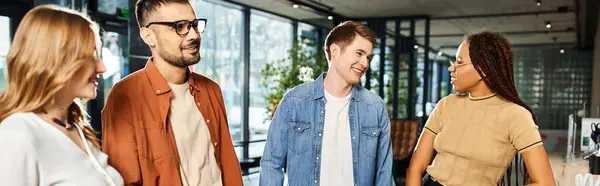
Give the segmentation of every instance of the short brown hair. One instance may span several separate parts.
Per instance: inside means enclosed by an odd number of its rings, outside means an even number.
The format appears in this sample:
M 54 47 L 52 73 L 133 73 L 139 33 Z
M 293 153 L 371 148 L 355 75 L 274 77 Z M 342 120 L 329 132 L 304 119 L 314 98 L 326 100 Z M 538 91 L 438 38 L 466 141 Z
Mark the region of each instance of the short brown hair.
M 146 19 L 150 14 L 151 13 L 155 12 L 161 6 L 168 4 L 176 3 L 177 4 L 190 4 L 189 0 L 137 0 L 136 4 L 135 5 L 135 12 L 137 21 L 140 28 L 146 26 Z
M 346 21 L 333 28 L 329 33 L 326 39 L 324 48 L 326 56 L 329 61 L 330 55 L 330 47 L 332 44 L 336 44 L 341 47 L 342 53 L 346 47 L 352 43 L 357 35 L 359 35 L 369 40 L 374 46 L 376 43 L 376 36 L 375 32 L 366 26 L 358 22 L 352 21 Z

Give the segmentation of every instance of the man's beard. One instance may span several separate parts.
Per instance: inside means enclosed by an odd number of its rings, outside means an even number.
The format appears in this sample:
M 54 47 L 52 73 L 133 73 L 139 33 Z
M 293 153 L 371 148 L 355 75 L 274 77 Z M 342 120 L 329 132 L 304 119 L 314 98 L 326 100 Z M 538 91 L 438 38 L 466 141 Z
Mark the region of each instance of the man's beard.
M 199 47 L 198 48 L 198 52 L 191 57 L 187 57 L 183 56 L 183 53 L 181 53 L 181 46 L 180 49 L 180 55 L 178 56 L 170 54 L 170 53 L 162 48 L 159 48 L 158 52 L 160 56 L 161 57 L 166 61 L 171 64 L 175 66 L 183 68 L 196 64 L 200 61 L 201 57 L 200 54 Z M 160 42 L 158 44 L 162 46 Z M 199 46 L 199 41 L 198 42 L 198 46 Z

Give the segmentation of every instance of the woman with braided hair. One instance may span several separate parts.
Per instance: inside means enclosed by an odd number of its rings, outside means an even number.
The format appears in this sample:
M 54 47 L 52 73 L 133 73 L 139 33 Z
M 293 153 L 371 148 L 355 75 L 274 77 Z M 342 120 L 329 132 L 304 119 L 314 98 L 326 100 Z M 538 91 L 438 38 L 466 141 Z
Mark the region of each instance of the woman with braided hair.
M 431 114 L 420 137 L 408 170 L 407 179 L 407 186 L 437 186 L 441 185 L 452 186 L 456 185 L 465 186 L 484 186 L 507 185 L 502 178 L 505 173 L 510 178 L 510 174 L 507 170 L 516 154 L 520 153 L 527 168 L 519 168 L 520 160 L 515 160 L 517 168 L 525 178 L 525 184 L 529 186 L 554 186 L 555 184 L 552 171 L 532 111 L 519 97 L 514 84 L 513 65 L 513 55 L 508 41 L 500 34 L 487 31 L 482 31 L 466 35 L 464 40 L 457 50 L 456 60 L 452 61 L 448 69 L 451 74 L 451 82 L 455 91 L 467 93 L 461 95 L 453 94 L 442 99 Z M 437 154 L 432 163 L 434 149 Z M 426 177 L 422 179 L 423 172 L 427 172 Z

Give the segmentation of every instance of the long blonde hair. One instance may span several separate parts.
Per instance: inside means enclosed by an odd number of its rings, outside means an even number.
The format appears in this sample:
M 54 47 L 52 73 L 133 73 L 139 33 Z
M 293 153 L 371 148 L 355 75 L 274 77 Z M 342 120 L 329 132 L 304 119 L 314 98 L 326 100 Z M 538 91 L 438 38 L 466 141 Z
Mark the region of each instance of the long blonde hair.
M 16 31 L 11 48 L 7 57 L 8 82 L 6 88 L 0 95 L 0 121 L 15 113 L 22 112 L 40 112 L 44 106 L 51 104 L 57 94 L 78 71 L 98 60 L 97 54 L 100 42 L 98 25 L 82 13 L 53 5 L 45 5 L 34 8 L 25 15 Z M 94 146 L 99 147 L 99 142 L 94 131 L 89 124 L 86 113 L 78 101 L 74 101 L 68 108 L 68 121 L 74 122 L 83 129 L 86 138 L 94 144 Z

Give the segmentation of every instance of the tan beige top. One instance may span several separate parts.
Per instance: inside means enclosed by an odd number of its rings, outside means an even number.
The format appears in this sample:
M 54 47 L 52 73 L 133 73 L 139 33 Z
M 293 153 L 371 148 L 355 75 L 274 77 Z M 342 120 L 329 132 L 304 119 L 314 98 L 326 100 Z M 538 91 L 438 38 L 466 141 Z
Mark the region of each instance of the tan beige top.
M 177 150 L 180 157 L 180 173 L 183 186 L 222 186 L 221 172 L 217 163 L 213 146 L 211 143 L 211 137 L 202 113 L 198 110 L 194 102 L 194 98 L 189 91 L 190 88 L 187 82 L 181 85 L 168 84 L 173 92 L 169 116 L 173 129 L 176 141 Z
M 427 172 L 436 180 L 446 186 L 495 186 L 504 174 L 517 152 L 521 153 L 542 144 L 538 128 L 535 124 L 530 113 L 524 108 L 498 96 L 475 99 L 465 95 L 450 95 L 440 101 L 428 119 L 424 130 L 437 135 L 434 144 L 434 149 L 438 153 L 431 165 L 427 168 Z

